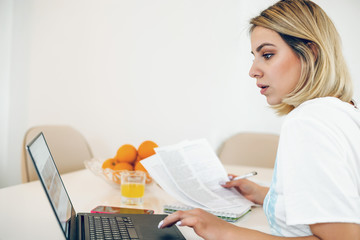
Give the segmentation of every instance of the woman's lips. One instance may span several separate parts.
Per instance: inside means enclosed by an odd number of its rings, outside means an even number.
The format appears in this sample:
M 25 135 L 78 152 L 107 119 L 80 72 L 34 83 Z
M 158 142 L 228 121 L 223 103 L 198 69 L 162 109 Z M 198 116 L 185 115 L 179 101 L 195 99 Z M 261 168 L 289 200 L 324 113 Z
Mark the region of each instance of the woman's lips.
M 261 88 L 260 94 L 261 93 L 263 96 L 268 88 L 268 86 Z
M 267 90 L 269 86 L 268 85 L 258 84 L 257 85 L 261 90 L 260 92 L 263 96 Z

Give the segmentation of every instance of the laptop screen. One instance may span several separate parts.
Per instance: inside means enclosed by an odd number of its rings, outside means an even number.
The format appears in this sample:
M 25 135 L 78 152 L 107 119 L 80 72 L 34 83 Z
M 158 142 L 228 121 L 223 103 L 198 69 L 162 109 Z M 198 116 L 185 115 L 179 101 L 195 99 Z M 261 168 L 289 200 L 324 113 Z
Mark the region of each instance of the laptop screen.
M 69 238 L 70 231 L 70 225 L 71 219 L 75 219 L 76 214 L 61 179 L 49 149 L 45 140 L 44 136 L 41 132 L 27 147 L 34 164 L 47 195 L 57 218 L 65 235 L 66 238 Z

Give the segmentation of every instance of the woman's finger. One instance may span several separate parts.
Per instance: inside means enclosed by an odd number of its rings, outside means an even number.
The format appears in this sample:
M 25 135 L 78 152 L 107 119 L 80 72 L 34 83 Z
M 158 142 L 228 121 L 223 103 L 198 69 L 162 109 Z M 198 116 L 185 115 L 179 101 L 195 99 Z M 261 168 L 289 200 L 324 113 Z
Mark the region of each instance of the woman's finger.
M 176 212 L 169 215 L 161 221 L 159 223 L 158 228 L 162 228 L 169 227 L 175 224 L 180 225 L 181 223 L 181 218 L 184 214 L 184 211 L 176 211 Z

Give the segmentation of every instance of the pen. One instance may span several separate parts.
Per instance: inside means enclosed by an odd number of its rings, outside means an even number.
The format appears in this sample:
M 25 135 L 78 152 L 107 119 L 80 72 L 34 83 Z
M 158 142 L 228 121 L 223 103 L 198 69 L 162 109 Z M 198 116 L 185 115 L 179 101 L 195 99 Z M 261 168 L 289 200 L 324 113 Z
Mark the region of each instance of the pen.
M 254 176 L 258 174 L 256 173 L 258 172 L 255 171 L 251 172 L 247 174 L 240 176 L 236 177 L 233 179 L 232 180 L 232 181 L 242 179 L 248 178 Z

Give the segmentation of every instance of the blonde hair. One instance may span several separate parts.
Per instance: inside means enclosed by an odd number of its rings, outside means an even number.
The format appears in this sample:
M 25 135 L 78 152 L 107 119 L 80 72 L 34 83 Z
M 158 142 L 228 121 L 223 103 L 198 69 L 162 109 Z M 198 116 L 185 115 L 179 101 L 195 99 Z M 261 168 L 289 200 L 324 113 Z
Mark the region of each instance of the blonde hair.
M 277 32 L 299 57 L 301 61 L 301 75 L 298 83 L 294 90 L 285 97 L 280 104 L 272 106 L 280 116 L 288 113 L 305 101 L 316 98 L 330 96 L 336 97 L 343 101 L 348 102 L 352 100 L 353 89 L 350 75 L 344 58 L 342 53 L 340 36 L 331 20 L 323 10 L 316 4 L 308 0 L 281 0 L 265 10 L 260 13 L 262 14 L 250 20 L 250 33 L 257 26 L 265 27 Z

